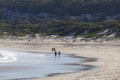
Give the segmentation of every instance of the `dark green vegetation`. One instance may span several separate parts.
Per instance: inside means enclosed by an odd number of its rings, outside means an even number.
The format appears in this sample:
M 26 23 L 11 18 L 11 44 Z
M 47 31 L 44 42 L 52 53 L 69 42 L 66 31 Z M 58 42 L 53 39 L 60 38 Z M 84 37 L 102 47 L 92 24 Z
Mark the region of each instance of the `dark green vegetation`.
M 24 22 L 19 23 L 21 22 L 16 22 L 16 24 L 12 24 L 8 22 L 0 22 L 0 32 L 3 36 L 5 34 L 12 35 L 17 35 L 22 36 L 26 34 L 36 34 L 38 33 L 46 35 L 56 34 L 60 36 L 64 36 L 69 35 L 73 33 L 74 36 L 78 36 L 93 37 L 101 37 L 109 35 L 115 33 L 115 36 L 119 36 L 120 34 L 120 22 L 119 20 L 117 21 L 100 22 L 81 22 L 67 21 L 61 20 L 63 21 L 46 20 L 44 22 L 43 18 L 42 20 L 38 20 L 40 21 L 33 23 L 35 22 L 30 22 L 22 23 Z M 103 32 L 106 30 L 107 30 L 107 32 Z
M 76 16 L 74 15 L 87 14 L 93 14 L 100 13 L 104 15 L 108 15 L 119 14 L 120 12 L 120 0 L 0 0 L 0 8 L 4 8 L 15 11 L 17 10 L 19 11 L 28 13 L 29 12 L 35 13 L 37 14 L 41 12 L 44 12 L 52 14 L 63 15 L 72 15 Z
M 61 36 L 74 35 L 75 37 L 79 36 L 83 36 L 87 38 L 92 37 L 102 37 L 107 36 L 113 34 L 115 34 L 116 37 L 120 36 L 120 5 L 120 0 L 0 0 L 0 35 L 16 35 L 23 36 L 27 34 L 38 34 L 36 33 L 47 35 L 55 34 Z M 41 13 L 47 13 L 53 16 L 52 17 L 52 18 L 49 17 L 41 18 L 37 16 L 28 17 L 22 18 L 15 18 L 11 17 L 11 14 L 15 15 L 14 14 L 9 12 L 9 11 L 7 13 L 7 18 L 6 16 L 6 12 L 4 15 L 4 9 L 7 10 L 9 10 L 15 12 L 18 11 L 25 14 L 34 13 L 32 14 L 38 15 Z M 83 14 L 87 14 L 94 15 L 95 20 L 89 20 L 89 21 L 82 19 L 80 19 L 84 16 L 80 16 Z M 103 16 L 116 16 L 114 15 L 119 15 L 119 16 L 117 16 L 116 20 L 112 20 L 106 21 Z M 78 16 L 75 18 L 79 18 L 78 20 L 70 20 L 67 18 L 71 16 Z M 62 19 L 58 19 L 62 17 L 64 16 L 64 18 Z M 57 15 L 59 18 L 54 17 Z M 95 15 L 99 15 L 99 19 L 98 21 L 98 16 Z M 2 12 L 3 9 L 3 14 Z

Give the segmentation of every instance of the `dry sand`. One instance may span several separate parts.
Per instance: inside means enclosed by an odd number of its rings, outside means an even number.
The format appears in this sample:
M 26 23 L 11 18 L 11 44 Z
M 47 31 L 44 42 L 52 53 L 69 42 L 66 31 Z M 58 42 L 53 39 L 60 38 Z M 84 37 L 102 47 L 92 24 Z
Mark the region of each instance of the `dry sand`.
M 96 62 L 91 62 L 81 63 L 87 65 L 92 65 L 97 66 L 97 68 L 93 70 L 85 71 L 78 73 L 70 73 L 62 75 L 55 76 L 51 77 L 41 78 L 32 79 L 35 80 L 120 80 L 120 44 L 118 43 L 113 42 L 97 43 L 93 42 L 81 43 L 71 43 L 57 42 L 53 43 L 52 41 L 50 42 L 35 42 L 17 41 L 11 41 L 7 42 L 5 41 L 0 43 L 0 49 L 11 50 L 21 50 L 30 51 L 47 52 L 51 52 L 51 48 L 55 47 L 56 49 L 61 51 L 62 53 L 71 54 L 76 54 L 78 56 L 89 57 L 93 58 L 97 58 L 99 60 Z

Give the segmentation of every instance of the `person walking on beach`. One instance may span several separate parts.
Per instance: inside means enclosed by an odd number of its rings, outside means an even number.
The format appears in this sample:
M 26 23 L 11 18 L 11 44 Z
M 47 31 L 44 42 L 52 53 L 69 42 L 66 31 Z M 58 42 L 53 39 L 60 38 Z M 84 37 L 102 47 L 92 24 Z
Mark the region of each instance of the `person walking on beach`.
M 57 51 L 54 51 L 55 59 L 57 56 Z
M 54 51 L 57 51 L 55 50 L 57 49 L 53 48 Z
M 53 51 L 53 48 L 50 50 Z
M 60 50 L 58 53 L 58 54 L 60 58 L 61 53 Z

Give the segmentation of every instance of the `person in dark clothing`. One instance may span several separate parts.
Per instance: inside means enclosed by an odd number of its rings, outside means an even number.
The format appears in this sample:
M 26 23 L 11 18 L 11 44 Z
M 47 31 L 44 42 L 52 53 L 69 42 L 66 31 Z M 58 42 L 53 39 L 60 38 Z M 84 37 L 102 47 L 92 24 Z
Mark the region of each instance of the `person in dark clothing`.
M 55 58 L 57 57 L 57 51 L 54 52 Z
M 57 49 L 53 48 L 54 51 L 57 51 L 55 50 Z
M 52 51 L 54 51 L 53 47 L 51 50 Z
M 60 58 L 61 53 L 60 50 L 58 53 L 58 54 Z

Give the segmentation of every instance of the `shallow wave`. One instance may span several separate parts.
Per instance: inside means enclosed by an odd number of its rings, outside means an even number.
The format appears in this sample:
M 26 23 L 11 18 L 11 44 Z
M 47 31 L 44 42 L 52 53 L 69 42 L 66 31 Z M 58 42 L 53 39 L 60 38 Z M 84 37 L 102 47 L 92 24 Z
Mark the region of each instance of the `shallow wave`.
M 11 53 L 8 51 L 4 51 L 0 50 L 0 63 L 10 62 L 17 61 L 17 56 L 16 58 L 17 55 L 13 53 Z

